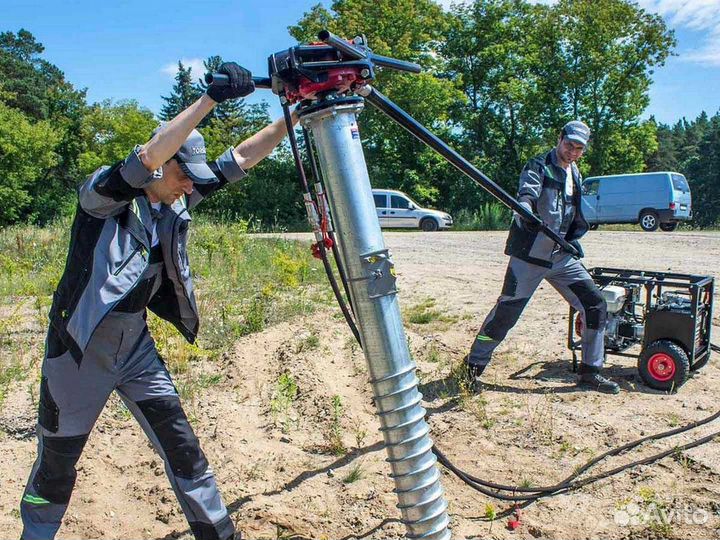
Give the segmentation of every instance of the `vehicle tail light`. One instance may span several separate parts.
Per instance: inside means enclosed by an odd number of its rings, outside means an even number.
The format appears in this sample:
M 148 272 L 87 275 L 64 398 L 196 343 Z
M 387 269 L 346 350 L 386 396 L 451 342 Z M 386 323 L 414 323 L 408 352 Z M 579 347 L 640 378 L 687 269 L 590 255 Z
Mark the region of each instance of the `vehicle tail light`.
M 670 202 L 669 207 L 672 211 L 673 210 L 676 208 L 676 203 L 674 202 Z

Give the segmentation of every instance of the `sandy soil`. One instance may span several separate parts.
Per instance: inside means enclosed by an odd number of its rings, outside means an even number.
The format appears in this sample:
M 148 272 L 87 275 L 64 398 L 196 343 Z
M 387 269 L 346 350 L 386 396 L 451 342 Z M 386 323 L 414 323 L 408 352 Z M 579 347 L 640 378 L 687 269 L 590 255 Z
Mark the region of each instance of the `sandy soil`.
M 623 387 L 618 397 L 576 391 L 565 346 L 567 306 L 549 285 L 541 286 L 518 325 L 500 349 L 487 373 L 488 386 L 479 397 L 459 396 L 450 369 L 462 358 L 481 321 L 498 296 L 507 259 L 502 255 L 505 233 L 387 233 L 398 269 L 401 306 L 408 307 L 433 297 L 442 311 L 458 320 L 406 327 L 419 370 L 434 441 L 459 465 L 478 476 L 503 483 L 545 485 L 558 481 L 595 454 L 645 435 L 708 416 L 717 409 L 720 375 L 716 358 L 674 396 L 652 392 L 640 383 L 633 360 L 611 357 L 608 371 Z M 186 406 L 217 477 L 225 501 L 245 538 L 381 539 L 402 538 L 403 532 L 375 416 L 364 361 L 334 308 L 322 308 L 311 317 L 290 321 L 239 341 L 217 365 L 196 367 L 222 375 L 220 383 L 203 390 L 202 396 Z M 618 475 L 566 495 L 545 499 L 523 510 L 519 529 L 510 532 L 505 518 L 489 523 L 485 518 L 489 502 L 498 514 L 509 506 L 476 493 L 449 474 L 442 475 L 456 538 L 711 538 L 720 537 L 720 443 L 715 442 Z M 139 427 L 111 401 L 100 418 L 81 459 L 76 490 L 59 536 L 63 538 L 150 539 L 191 537 L 157 457 L 147 443 Z M 584 242 L 587 266 L 597 265 L 718 275 L 720 260 L 720 233 L 593 232 Z M 12 389 L 0 417 L 0 538 L 17 538 L 21 530 L 16 507 L 35 453 L 31 382 L 25 381 Z M 612 466 L 674 446 L 718 429 L 711 425 L 667 441 L 650 444 L 631 455 L 613 459 Z M 276 381 L 286 371 L 298 384 L 298 396 L 289 408 L 278 408 Z M 670 518 L 667 526 L 655 520 L 625 526 L 621 519 L 637 508 L 646 512 L 654 502 Z M 327 448 L 334 431 L 350 452 L 335 456 Z M 331 396 L 339 395 L 342 406 L 340 420 L 334 420 Z M 27 331 L 42 332 L 29 307 Z M 354 469 L 361 478 L 346 482 Z M 306 339 L 313 332 L 320 343 Z

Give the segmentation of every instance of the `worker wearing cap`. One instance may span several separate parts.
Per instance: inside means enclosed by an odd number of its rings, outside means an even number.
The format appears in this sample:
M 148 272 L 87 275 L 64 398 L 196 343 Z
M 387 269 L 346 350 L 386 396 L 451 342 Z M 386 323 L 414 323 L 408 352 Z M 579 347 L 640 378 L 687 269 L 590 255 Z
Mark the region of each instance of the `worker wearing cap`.
M 136 147 L 123 161 L 96 170 L 79 188 L 79 203 L 73 223 L 66 266 L 53 299 L 39 394 L 38 453 L 21 501 L 24 540 L 53 539 L 59 528 L 76 480 L 76 464 L 96 420 L 113 390 L 121 397 L 163 459 L 166 473 L 196 539 L 208 540 L 233 538 L 235 528 L 221 499 L 213 472 L 189 423 L 173 383 L 146 325 L 146 308 L 173 324 L 191 344 L 195 340 L 200 325 L 186 249 L 190 211 L 213 192 L 242 178 L 250 168 L 267 156 L 286 134 L 284 122 L 276 121 L 208 165 L 203 137 L 194 128 L 219 102 L 248 95 L 255 89 L 250 73 L 236 64 L 227 62 L 218 70 L 230 77 L 227 87 L 209 86 L 207 93 L 159 129 L 145 145 Z
M 477 381 L 490 361 L 492 353 L 516 323 L 538 285 L 545 279 L 579 312 L 583 324 L 582 341 L 582 362 L 579 368 L 578 385 L 606 393 L 617 394 L 620 386 L 600 374 L 604 359 L 604 337 L 607 314 L 607 306 L 597 286 L 579 260 L 563 250 L 549 237 L 540 231 L 534 222 L 525 221 L 521 214 L 516 214 L 511 225 L 505 251 L 510 257 L 501 294 L 494 307 L 486 318 L 466 358 L 470 378 Z M 578 240 L 590 229 L 581 210 L 581 177 L 576 163 L 587 147 L 590 137 L 590 128 L 577 119 L 566 124 L 563 128 L 555 148 L 530 160 L 520 175 L 518 201 L 553 230 L 577 249 L 580 257 L 584 254 Z

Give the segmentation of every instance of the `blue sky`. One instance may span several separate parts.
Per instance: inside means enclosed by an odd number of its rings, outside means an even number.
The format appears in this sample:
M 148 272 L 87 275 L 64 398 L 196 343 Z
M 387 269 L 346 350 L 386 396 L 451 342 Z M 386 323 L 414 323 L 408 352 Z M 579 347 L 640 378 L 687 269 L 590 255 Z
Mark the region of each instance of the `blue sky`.
M 197 67 L 202 59 L 214 54 L 237 61 L 258 75 L 267 75 L 266 59 L 269 54 L 295 44 L 286 30 L 319 0 L 246 0 L 235 2 L 215 0 L 187 2 L 177 0 L 106 2 L 83 0 L 57 2 L 30 0 L 0 0 L 0 31 L 28 29 L 46 46 L 44 57 L 61 68 L 76 87 L 87 87 L 89 101 L 108 99 L 135 99 L 156 113 L 162 105 L 161 95 L 169 95 L 175 65 L 180 58 Z M 654 114 L 659 121 L 673 122 L 682 117 L 694 118 L 704 109 L 712 116 L 720 107 L 720 0 L 640 0 L 641 7 L 662 15 L 675 32 L 678 39 L 677 55 L 654 73 L 655 83 L 650 91 L 651 103 L 646 115 Z M 269 100 L 274 117 L 279 115 L 276 96 L 260 89 L 249 101 Z M 192 71 L 199 76 L 199 68 Z

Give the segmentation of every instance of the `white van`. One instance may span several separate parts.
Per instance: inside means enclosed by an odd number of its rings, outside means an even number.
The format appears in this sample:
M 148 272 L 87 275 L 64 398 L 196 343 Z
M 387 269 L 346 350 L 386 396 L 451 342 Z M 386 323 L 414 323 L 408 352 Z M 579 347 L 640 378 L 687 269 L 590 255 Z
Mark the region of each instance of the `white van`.
M 452 227 L 453 221 L 452 217 L 447 213 L 435 210 L 423 208 L 404 193 L 396 190 L 374 189 L 372 191 L 380 226 L 384 228 L 419 228 L 424 231 L 435 231 Z
M 628 174 L 591 177 L 584 180 L 582 187 L 582 207 L 584 215 L 593 229 L 599 224 L 616 223 L 639 223 L 644 231 L 655 231 L 658 227 L 665 232 L 675 231 L 679 222 L 691 220 L 692 216 L 691 194 L 687 180 L 683 175 L 675 172 L 654 172 L 650 173 Z

